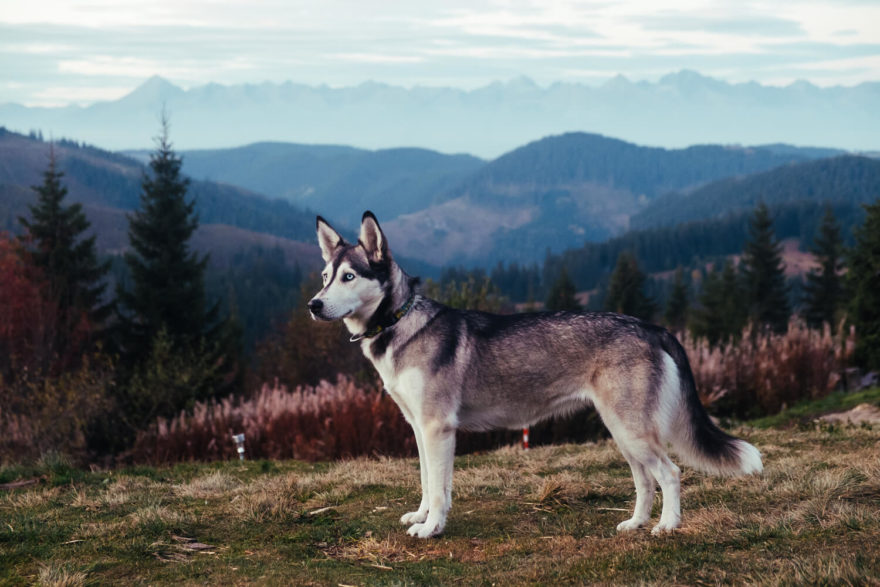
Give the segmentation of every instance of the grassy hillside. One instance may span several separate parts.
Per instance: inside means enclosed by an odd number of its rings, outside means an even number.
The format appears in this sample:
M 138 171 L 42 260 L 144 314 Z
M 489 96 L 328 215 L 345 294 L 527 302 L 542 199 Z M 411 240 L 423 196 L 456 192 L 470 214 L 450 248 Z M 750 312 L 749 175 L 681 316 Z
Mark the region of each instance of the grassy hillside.
M 78 472 L 50 459 L 34 470 L 0 469 L 0 482 L 42 475 L 36 485 L 3 491 L 0 501 L 0 582 L 7 584 L 278 584 L 348 585 L 644 583 L 649 584 L 877 584 L 880 565 L 880 431 L 875 427 L 808 426 L 791 430 L 737 430 L 761 449 L 767 467 L 763 476 L 722 480 L 683 469 L 683 527 L 672 535 L 653 537 L 646 531 L 617 535 L 615 525 L 630 515 L 634 494 L 630 471 L 612 443 L 544 447 L 525 452 L 516 447 L 456 459 L 454 503 L 445 535 L 429 542 L 409 538 L 396 520 L 419 503 L 418 468 L 416 460 L 364 459 L 336 463 L 268 462 L 183 464 L 168 468 L 137 467 L 110 471 Z

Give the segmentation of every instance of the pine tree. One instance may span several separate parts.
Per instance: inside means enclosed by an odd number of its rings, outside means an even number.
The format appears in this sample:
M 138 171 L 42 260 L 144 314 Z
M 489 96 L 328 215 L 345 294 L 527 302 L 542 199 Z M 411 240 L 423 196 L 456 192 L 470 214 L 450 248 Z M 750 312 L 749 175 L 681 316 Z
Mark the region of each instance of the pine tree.
M 163 117 L 161 135 L 156 139 L 157 147 L 150 160 L 151 173 L 142 180 L 141 208 L 129 217 L 129 236 L 132 250 L 124 256 L 131 275 L 131 289 L 118 288 L 120 330 L 118 338 L 121 354 L 128 372 L 127 397 L 123 398 L 127 422 L 131 428 L 143 427 L 154 415 L 168 416 L 201 400 L 228 391 L 228 383 L 235 380 L 239 365 L 233 349 L 238 346 L 233 325 L 218 319 L 218 304 L 209 306 L 205 294 L 204 276 L 208 258 L 190 250 L 189 240 L 198 226 L 194 201 L 186 201 L 189 180 L 181 175 L 182 160 L 174 153 L 169 139 L 167 118 Z M 162 387 L 176 390 L 173 396 L 150 385 L 164 381 Z M 164 360 L 169 354 L 189 359 L 183 363 Z M 169 380 L 176 380 L 178 384 L 170 387 Z
M 570 277 L 565 267 L 563 267 L 558 277 L 551 288 L 545 303 L 545 309 L 552 311 L 580 311 L 582 308 L 576 298 L 576 287 Z
M 841 272 L 843 267 L 843 244 L 838 223 L 829 205 L 826 211 L 811 251 L 820 265 L 818 271 L 811 271 L 806 275 L 804 318 L 811 327 L 821 327 L 824 322 L 834 327 L 838 311 L 843 305 L 843 292 Z
M 118 297 L 122 310 L 120 317 L 123 328 L 123 355 L 136 358 L 147 355 L 157 334 L 163 330 L 174 346 L 185 347 L 196 345 L 217 320 L 218 306 L 208 307 L 205 294 L 204 276 L 208 258 L 190 250 L 189 241 L 199 224 L 194 210 L 195 202 L 186 200 L 189 179 L 181 175 L 182 160 L 174 153 L 168 135 L 169 129 L 167 119 L 163 119 L 161 134 L 156 140 L 157 147 L 150 160 L 151 175 L 145 175 L 142 181 L 141 208 L 129 217 L 129 237 L 132 251 L 125 254 L 125 260 L 131 275 L 132 289 L 119 288 Z
M 790 309 L 780 245 L 775 238 L 772 219 L 766 205 L 761 203 L 756 208 L 750 221 L 749 236 L 744 248 L 741 268 L 743 275 L 750 320 L 758 327 L 771 329 L 776 332 L 785 332 L 790 315 Z
M 664 319 L 667 327 L 674 331 L 681 332 L 686 325 L 689 306 L 689 289 L 687 283 L 685 283 L 683 269 L 679 266 L 676 271 L 671 291 L 664 314 Z
M 30 206 L 31 219 L 18 218 L 27 232 L 24 239 L 28 246 L 30 261 L 39 268 L 48 284 L 43 293 L 46 301 L 56 308 L 58 321 L 52 345 L 53 351 L 63 367 L 84 351 L 111 312 L 112 306 L 103 299 L 106 286 L 102 281 L 109 270 L 109 261 L 99 264 L 96 249 L 94 235 L 83 238 L 90 225 L 79 203 L 67 206 L 63 203 L 68 191 L 62 182 L 63 172 L 58 170 L 54 148 L 50 148 L 48 169 L 43 173 L 43 183 L 32 188 L 38 195 L 37 204 Z
M 867 213 L 864 223 L 855 230 L 855 245 L 849 252 L 846 282 L 850 300 L 848 307 L 848 318 L 855 327 L 857 340 L 854 356 L 858 365 L 873 370 L 880 370 L 880 198 L 872 204 L 864 206 Z
M 619 256 L 614 270 L 611 275 L 608 292 L 604 304 L 606 310 L 638 317 L 649 321 L 656 310 L 654 303 L 644 294 L 645 276 L 639 268 L 635 255 L 625 250 Z
M 699 305 L 693 312 L 691 327 L 692 334 L 698 338 L 705 338 L 711 346 L 726 343 L 739 337 L 748 319 L 748 308 L 743 304 L 744 288 L 732 262 L 727 261 L 721 271 L 715 270 L 709 272 L 703 282 L 701 294 L 698 299 Z

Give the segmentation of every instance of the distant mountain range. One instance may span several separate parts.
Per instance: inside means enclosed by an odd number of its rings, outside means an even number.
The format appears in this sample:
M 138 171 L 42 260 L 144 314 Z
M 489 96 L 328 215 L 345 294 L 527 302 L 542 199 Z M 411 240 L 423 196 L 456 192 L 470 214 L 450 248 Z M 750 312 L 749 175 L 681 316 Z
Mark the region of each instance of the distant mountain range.
M 689 191 L 718 179 L 745 175 L 836 153 L 829 150 L 800 150 L 788 147 L 748 148 L 700 146 L 671 150 L 641 146 L 593 134 L 569 133 L 530 143 L 486 164 L 431 206 L 382 224 L 391 238 L 425 260 L 432 258 L 441 264 L 486 265 L 501 261 L 533 262 L 542 260 L 548 251 L 555 252 L 618 235 L 629 229 L 630 218 L 666 191 Z
M 291 263 L 314 268 L 319 261 L 313 246 L 315 212 L 326 217 L 350 237 L 354 237 L 364 209 L 376 211 L 398 255 L 409 259 L 412 271 L 429 275 L 443 265 L 488 266 L 500 261 L 541 262 L 548 252 L 556 253 L 623 234 L 632 226 L 645 228 L 742 212 L 761 198 L 771 204 L 823 199 L 851 204 L 876 198 L 879 161 L 842 155 L 838 150 L 774 145 L 746 148 L 707 145 L 678 149 L 646 147 L 594 134 L 570 133 L 534 141 L 490 162 L 465 155 L 451 156 L 421 149 L 362 150 L 349 147 L 262 143 L 232 149 L 183 151 L 184 172 L 194 178 L 189 193 L 195 198 L 202 226 L 197 246 L 212 253 L 219 264 L 240 249 L 255 244 L 284 247 Z M 83 202 L 96 228 L 102 250 L 118 251 L 127 245 L 125 212 L 137 208 L 147 152 L 113 153 L 63 140 L 55 146 L 73 201 Z M 13 229 L 35 195 L 28 186 L 37 184 L 47 162 L 48 143 L 4 130 L 0 134 L 0 229 Z
M 291 83 L 224 86 L 213 83 L 185 90 L 155 76 L 121 99 L 83 107 L 31 108 L 15 104 L 0 104 L 0 124 L 19 131 L 41 130 L 45 136 L 70 137 L 110 149 L 150 148 L 163 104 L 170 111 L 173 137 L 179 149 L 210 149 L 263 141 L 350 145 L 370 149 L 419 147 L 447 153 L 468 153 L 492 159 L 538 137 L 578 130 L 605 134 L 641 144 L 680 147 L 696 144 L 757 144 L 781 142 L 865 151 L 878 150 L 880 83 L 871 82 L 852 87 L 821 88 L 802 81 L 783 87 L 764 86 L 754 82 L 731 84 L 685 70 L 652 82 L 633 82 L 620 75 L 597 87 L 565 82 L 542 87 L 523 77 L 471 90 L 437 87 L 401 87 L 371 82 L 352 87 L 335 88 Z
M 423 149 L 405 148 L 372 151 L 348 147 L 264 142 L 231 149 L 182 151 L 183 172 L 195 178 L 235 185 L 319 211 L 338 224 L 352 228 L 358 227 L 363 210 L 370 209 L 380 218 L 389 219 L 426 208 L 487 163 L 470 155 L 447 155 Z M 148 150 L 125 153 L 145 162 L 150 158 Z
M 750 174 L 783 165 L 843 153 L 832 149 L 801 149 L 781 144 L 755 148 L 698 146 L 675 150 L 640 146 L 595 134 L 569 133 L 535 141 L 490 162 L 463 155 L 451 156 L 421 149 L 362 150 L 349 147 L 274 143 L 260 143 L 233 149 L 183 151 L 184 172 L 196 178 L 235 185 L 311 208 L 341 227 L 355 232 L 363 210 L 374 210 L 400 252 L 436 266 L 451 263 L 470 265 L 504 260 L 539 261 L 548 249 L 557 252 L 582 243 L 600 241 L 627 230 L 630 218 L 664 192 L 694 189 L 716 179 Z M 148 151 L 128 153 L 146 162 Z

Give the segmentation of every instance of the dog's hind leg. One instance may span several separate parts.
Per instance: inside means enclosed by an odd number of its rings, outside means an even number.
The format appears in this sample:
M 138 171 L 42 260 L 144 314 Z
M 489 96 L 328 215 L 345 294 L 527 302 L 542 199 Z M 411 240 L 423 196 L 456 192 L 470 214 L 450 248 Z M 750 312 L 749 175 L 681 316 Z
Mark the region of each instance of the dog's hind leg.
M 637 493 L 636 505 L 633 518 L 619 525 L 618 530 L 630 530 L 636 528 L 636 522 L 642 525 L 649 519 L 653 499 L 655 479 L 660 486 L 662 493 L 662 509 L 660 521 L 652 530 L 653 534 L 670 531 L 680 527 L 680 470 L 666 455 L 658 441 L 630 434 L 623 443 L 616 435 L 615 439 L 632 466 Z
M 662 453 L 655 455 L 650 471 L 657 480 L 661 487 L 663 501 L 661 517 L 659 522 L 652 530 L 652 534 L 672 531 L 680 526 L 681 519 L 680 508 L 680 469 L 671 461 L 667 455 Z
M 631 466 L 637 494 L 633 517 L 617 526 L 619 531 L 633 530 L 643 525 L 649 520 L 655 489 L 655 480 L 661 487 L 663 503 L 660 521 L 652 530 L 654 534 L 672 530 L 680 526 L 680 470 L 667 456 L 660 442 L 657 430 L 652 428 L 650 423 L 633 421 L 628 424 L 622 419 L 603 415 L 600 406 L 596 404 L 604 421 L 621 451 Z
M 424 522 L 412 525 L 408 530 L 408 535 L 426 538 L 439 535 L 444 529 L 448 512 L 451 506 L 451 496 L 455 442 L 455 427 L 443 421 L 432 421 L 422 424 L 423 443 L 427 469 L 428 515 Z
M 627 452 L 622 450 L 631 468 L 636 490 L 636 501 L 632 518 L 618 524 L 617 528 L 619 532 L 636 530 L 650 521 L 656 486 L 654 478 L 641 463 Z

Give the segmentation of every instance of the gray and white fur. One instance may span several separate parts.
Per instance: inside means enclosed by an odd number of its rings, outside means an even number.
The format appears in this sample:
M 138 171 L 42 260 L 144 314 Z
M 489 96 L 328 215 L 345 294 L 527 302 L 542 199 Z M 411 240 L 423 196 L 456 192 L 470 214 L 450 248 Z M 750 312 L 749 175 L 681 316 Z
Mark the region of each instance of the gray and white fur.
M 503 315 L 453 309 L 416 293 L 417 280 L 409 277 L 392 258 L 385 235 L 371 212 L 364 213 L 358 243 L 348 244 L 324 219 L 317 217 L 317 234 L 324 261 L 323 288 L 308 303 L 313 319 L 342 320 L 380 375 L 387 390 L 413 428 L 420 459 L 422 499 L 418 509 L 401 517 L 410 535 L 426 538 L 443 532 L 451 505 L 455 430 L 481 431 L 500 428 L 518 429 L 559 414 L 567 414 L 592 403 L 631 467 L 637 491 L 633 516 L 616 527 L 619 531 L 636 530 L 649 522 L 656 484 L 662 491 L 662 514 L 652 533 L 668 532 L 680 526 L 680 471 L 666 453 L 669 445 L 685 463 L 720 476 L 761 473 L 761 455 L 753 445 L 728 435 L 713 424 L 700 403 L 686 353 L 674 336 L 664 329 L 632 317 L 612 313 L 564 312 Z

